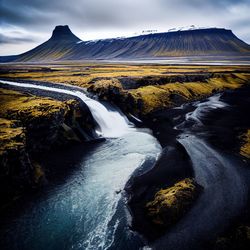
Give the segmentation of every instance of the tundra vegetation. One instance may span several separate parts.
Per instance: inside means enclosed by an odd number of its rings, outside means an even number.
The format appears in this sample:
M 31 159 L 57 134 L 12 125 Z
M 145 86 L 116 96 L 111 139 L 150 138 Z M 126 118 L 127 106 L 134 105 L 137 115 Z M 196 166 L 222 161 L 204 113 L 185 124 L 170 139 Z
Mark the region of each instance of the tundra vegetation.
M 232 90 L 249 85 L 250 81 L 250 66 L 219 66 L 197 65 L 167 65 L 96 63 L 68 62 L 57 62 L 59 63 L 35 64 L 3 64 L 0 69 L 0 79 L 47 82 L 72 85 L 85 88 L 91 94 L 95 94 L 101 99 L 110 101 L 119 106 L 124 113 L 135 115 L 143 119 L 155 112 L 177 106 L 187 102 L 200 99 L 225 90 Z M 42 167 L 33 158 L 31 153 L 49 149 L 49 145 L 55 145 L 59 137 L 65 139 L 58 144 L 63 144 L 67 141 L 81 141 L 79 134 L 75 132 L 77 117 L 86 122 L 89 129 L 94 127 L 85 113 L 76 114 L 76 109 L 80 109 L 77 101 L 71 100 L 63 101 L 45 97 L 40 97 L 17 91 L 1 88 L 0 89 L 0 157 L 1 165 L 5 167 L 1 171 L 3 185 L 11 185 L 9 193 L 0 192 L 7 201 L 13 194 L 17 196 L 16 189 L 21 190 L 39 184 L 45 175 Z M 184 179 L 155 193 L 153 199 L 148 201 L 145 207 L 148 218 L 155 227 L 167 227 L 179 220 L 192 205 L 195 201 L 202 189 L 193 179 Z M 240 144 L 239 153 L 247 162 L 250 157 L 250 128 L 245 128 L 245 133 L 239 135 Z M 244 231 L 249 239 L 249 227 L 237 230 L 240 234 Z M 36 133 L 45 129 L 48 133 L 37 137 Z M 229 239 L 218 238 L 218 246 Z

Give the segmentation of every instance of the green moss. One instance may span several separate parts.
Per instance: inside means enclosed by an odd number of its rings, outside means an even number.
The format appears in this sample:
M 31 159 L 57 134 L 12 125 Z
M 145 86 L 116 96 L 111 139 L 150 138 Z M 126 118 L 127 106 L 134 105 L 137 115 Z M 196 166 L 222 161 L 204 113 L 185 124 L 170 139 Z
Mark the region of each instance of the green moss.
M 18 123 L 15 121 L 9 120 L 2 118 L 0 118 L 0 154 L 2 154 L 8 150 L 13 150 L 13 149 L 17 150 L 24 147 L 25 139 L 23 131 L 23 128 L 16 125 Z
M 233 89 L 241 87 L 243 83 L 244 84 L 248 82 L 249 76 L 244 75 L 243 79 L 239 77 L 239 75 L 232 74 L 228 76 L 217 77 L 211 78 L 204 82 L 198 82 L 172 83 L 160 85 L 148 86 L 141 87 L 128 91 L 136 101 L 141 100 L 143 104 L 142 107 L 142 113 L 145 114 L 164 108 L 174 106 L 176 105 L 175 101 L 170 97 L 174 94 L 183 98 L 183 100 L 193 100 L 204 97 L 223 90 L 228 89 Z
M 0 88 L 0 116 L 9 119 L 18 119 L 22 120 L 35 118 L 43 116 L 48 117 L 53 114 L 61 111 L 62 109 L 67 110 L 67 106 L 64 102 L 58 101 L 48 98 L 37 97 L 30 95 L 26 95 L 16 91 L 8 90 Z
M 186 211 L 192 204 L 198 195 L 200 190 L 200 186 L 192 179 L 187 178 L 177 183 L 173 186 L 165 189 L 162 189 L 155 194 L 154 199 L 146 204 L 146 208 L 147 214 L 153 224 L 165 227 L 173 223 L 179 219 Z
M 246 133 L 241 136 L 240 138 L 242 142 L 242 145 L 240 149 L 240 154 L 245 157 L 250 159 L 250 129 L 248 129 Z

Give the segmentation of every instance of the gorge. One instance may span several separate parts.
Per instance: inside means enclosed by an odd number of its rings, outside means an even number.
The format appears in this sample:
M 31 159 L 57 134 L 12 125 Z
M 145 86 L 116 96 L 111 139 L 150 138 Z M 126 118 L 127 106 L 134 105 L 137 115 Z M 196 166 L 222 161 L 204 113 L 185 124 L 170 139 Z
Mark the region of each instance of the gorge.
M 87 104 L 97 124 L 96 138 L 104 136 L 106 140 L 87 147 L 76 146 L 73 151 L 68 149 L 45 159 L 43 164 L 52 165 L 59 161 L 62 166 L 68 162 L 72 155 L 78 159 L 73 165 L 71 174 L 62 180 L 50 183 L 42 193 L 28 200 L 24 210 L 5 223 L 1 229 L 5 232 L 0 242 L 7 249 L 137 249 L 146 245 L 158 249 L 165 247 L 172 249 L 199 249 L 207 241 L 215 238 L 221 232 L 228 222 L 239 216 L 247 202 L 249 171 L 237 157 L 226 154 L 211 143 L 211 134 L 216 135 L 217 131 L 207 125 L 214 119 L 209 119 L 209 115 L 219 112 L 225 112 L 232 107 L 235 115 L 234 105 L 226 102 L 221 95 L 216 94 L 208 99 L 189 103 L 173 108 L 177 112 L 171 118 L 174 122 L 171 128 L 164 132 L 173 135 L 174 139 L 160 142 L 165 149 L 162 151 L 159 142 L 151 135 L 149 130 L 144 128 L 136 128 L 117 107 L 89 98 L 81 88 L 73 88 L 63 85 L 47 86 L 40 83 L 35 84 L 1 80 L 2 85 L 27 91 L 32 90 L 62 93 L 79 98 Z M 172 230 L 165 233 L 152 242 L 148 242 L 133 230 L 138 231 L 147 237 L 147 223 L 135 213 L 138 203 L 133 203 L 138 196 L 143 201 L 143 193 L 151 193 L 161 188 L 180 180 L 180 178 L 194 178 L 203 188 L 197 201 L 176 225 Z M 171 164 L 176 165 L 185 154 L 184 164 L 173 169 Z M 172 161 L 169 154 L 171 146 L 176 153 Z M 132 222 L 126 206 L 128 201 L 132 218 Z M 140 228 L 134 226 L 136 220 L 140 220 Z M 154 126 L 152 128 L 154 134 L 160 139 Z

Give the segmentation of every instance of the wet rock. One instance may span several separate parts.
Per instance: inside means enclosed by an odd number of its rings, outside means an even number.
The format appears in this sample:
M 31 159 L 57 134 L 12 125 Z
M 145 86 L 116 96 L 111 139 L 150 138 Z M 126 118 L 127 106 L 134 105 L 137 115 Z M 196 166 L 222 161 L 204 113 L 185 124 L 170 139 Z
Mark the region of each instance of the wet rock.
M 172 187 L 181 180 L 188 178 L 191 179 L 193 176 L 193 169 L 188 155 L 184 147 L 181 144 L 177 143 L 171 146 L 165 147 L 154 167 L 142 175 L 133 175 L 126 185 L 125 190 L 128 197 L 128 204 L 130 213 L 132 217 L 131 224 L 131 228 L 137 231 L 149 241 L 153 241 L 166 232 L 166 227 L 162 226 L 158 226 L 153 223 L 151 218 L 148 215 L 148 211 L 146 207 L 149 202 L 153 201 L 155 196 L 158 191 L 167 187 Z

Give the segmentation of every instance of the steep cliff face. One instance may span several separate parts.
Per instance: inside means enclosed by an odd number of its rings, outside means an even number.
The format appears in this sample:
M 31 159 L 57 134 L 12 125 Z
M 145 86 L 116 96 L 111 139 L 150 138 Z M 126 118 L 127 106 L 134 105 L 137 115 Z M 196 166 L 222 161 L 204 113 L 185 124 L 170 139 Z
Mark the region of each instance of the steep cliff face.
M 33 167 L 30 161 L 29 155 L 26 150 L 26 141 L 24 131 L 24 129 L 18 121 L 0 118 L 0 174 L 0 194 L 1 200 L 0 204 L 4 204 L 11 197 L 14 195 L 18 195 L 21 190 L 25 189 L 25 187 L 33 185 L 32 180 Z
M 35 188 L 39 186 L 45 178 L 44 169 L 36 160 L 37 155 L 56 148 L 88 140 L 94 137 L 93 131 L 95 127 L 95 123 L 90 112 L 76 100 L 60 101 L 47 98 L 33 96 L 15 91 L 3 89 L 0 88 L 0 161 L 1 165 L 0 172 L 0 190 L 1 202 L 5 203 L 10 200 L 15 196 L 21 193 L 26 189 Z

